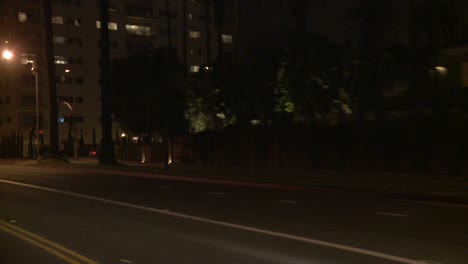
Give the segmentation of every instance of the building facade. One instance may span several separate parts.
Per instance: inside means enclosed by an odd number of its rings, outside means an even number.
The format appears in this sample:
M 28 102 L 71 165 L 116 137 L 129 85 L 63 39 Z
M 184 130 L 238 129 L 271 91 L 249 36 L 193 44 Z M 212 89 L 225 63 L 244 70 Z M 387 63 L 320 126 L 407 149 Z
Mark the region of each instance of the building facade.
M 206 0 L 109 0 L 109 15 L 110 52 L 112 60 L 138 53 L 150 53 L 159 48 L 165 48 L 175 51 L 188 72 L 198 72 L 200 68 L 213 62 L 217 57 L 239 55 L 260 32 L 273 32 L 293 24 L 290 19 L 292 11 L 289 1 L 253 1 L 231 0 L 218 1 Z M 101 136 L 100 113 L 100 86 L 99 82 L 100 70 L 100 22 L 99 1 L 91 0 L 52 0 L 52 14 L 55 73 L 58 104 L 59 138 L 62 150 L 69 139 L 71 125 L 67 118 L 74 108 L 75 114 L 77 137 L 82 138 L 85 145 L 98 144 Z M 49 96 L 47 91 L 48 75 L 46 67 L 42 1 L 28 0 L 9 0 L 0 2 L 0 15 L 2 19 L 0 26 L 2 49 L 11 49 L 15 57 L 9 61 L 2 59 L 0 65 L 0 134 L 6 134 L 13 131 L 24 135 L 24 149 L 26 149 L 35 126 L 35 80 L 29 63 L 33 61 L 37 64 L 40 126 L 40 132 L 47 146 L 49 137 Z

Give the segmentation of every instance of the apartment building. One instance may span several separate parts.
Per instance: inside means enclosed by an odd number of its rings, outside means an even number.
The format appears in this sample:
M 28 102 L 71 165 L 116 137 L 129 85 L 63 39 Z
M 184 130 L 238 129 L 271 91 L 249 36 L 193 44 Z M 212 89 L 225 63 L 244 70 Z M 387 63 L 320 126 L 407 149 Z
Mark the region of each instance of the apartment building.
M 285 14 L 290 14 L 283 1 L 253 1 L 231 0 L 218 1 L 192 0 L 110 0 L 109 9 L 110 59 L 120 58 L 137 53 L 149 53 L 158 48 L 165 48 L 175 51 L 188 72 L 198 72 L 202 66 L 210 63 L 219 55 L 232 56 L 241 52 L 259 31 L 275 31 L 282 26 L 278 24 Z M 99 0 L 52 0 L 53 39 L 55 58 L 55 70 L 59 115 L 59 138 L 62 148 L 69 138 L 70 126 L 66 116 L 71 113 L 71 108 L 75 108 L 78 137 L 82 137 L 86 146 L 95 141 L 99 144 L 101 135 L 100 116 L 100 86 L 99 82 L 100 66 L 99 56 L 100 38 L 100 30 Z M 43 23 L 41 1 L 31 0 L 8 0 L 0 2 L 0 15 L 2 19 L 0 25 L 2 49 L 9 49 L 13 51 L 14 59 L 7 61 L 3 59 L 0 63 L 0 134 L 15 131 L 24 135 L 25 150 L 28 143 L 28 136 L 35 125 L 35 80 L 30 70 L 30 61 L 36 61 L 39 76 L 38 85 L 40 121 L 40 131 L 44 136 L 44 144 L 48 145 L 49 105 L 45 52 L 45 37 Z M 218 23 L 218 17 L 214 13 L 216 8 L 222 8 L 223 23 Z

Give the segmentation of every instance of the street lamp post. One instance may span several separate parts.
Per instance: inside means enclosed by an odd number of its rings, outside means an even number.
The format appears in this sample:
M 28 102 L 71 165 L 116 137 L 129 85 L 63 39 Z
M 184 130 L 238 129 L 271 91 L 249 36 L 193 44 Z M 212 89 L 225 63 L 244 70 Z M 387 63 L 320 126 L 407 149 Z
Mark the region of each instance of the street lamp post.
M 39 121 L 40 123 L 39 116 L 39 95 L 38 78 L 37 61 L 33 60 L 29 62 L 33 63 L 32 64 L 31 70 L 33 74 L 35 77 L 35 85 L 36 105 L 36 159 L 39 160 L 40 158 L 40 150 L 39 141 L 40 143 L 39 134 Z
M 76 86 L 73 90 L 73 103 L 71 106 L 72 118 L 73 118 L 72 122 L 73 126 L 73 146 L 74 160 L 77 160 L 78 158 L 78 139 L 77 141 L 78 136 L 77 125 L 78 123 L 76 115 L 77 114 L 76 107 Z M 68 74 L 72 71 L 69 69 L 65 69 L 65 73 Z
M 36 124 L 35 128 L 36 132 L 36 159 L 38 160 L 40 159 L 39 136 L 39 96 L 38 79 L 38 75 L 37 64 L 36 60 L 28 60 L 27 63 L 31 63 L 32 64 L 31 69 L 31 71 L 35 77 L 35 87 L 36 107 L 35 112 L 36 110 L 35 116 L 36 114 Z M 13 52 L 7 49 L 2 52 L 2 57 L 7 60 L 11 60 L 14 56 Z

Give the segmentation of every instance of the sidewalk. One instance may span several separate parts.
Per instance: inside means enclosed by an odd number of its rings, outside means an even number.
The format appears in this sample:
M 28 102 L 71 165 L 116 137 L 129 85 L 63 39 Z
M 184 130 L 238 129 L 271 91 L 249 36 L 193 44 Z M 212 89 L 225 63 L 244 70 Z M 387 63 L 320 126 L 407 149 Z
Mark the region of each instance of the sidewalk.
M 359 172 L 328 170 L 257 170 L 253 173 L 223 169 L 205 168 L 195 165 L 173 164 L 170 170 L 165 170 L 162 163 L 143 163 L 128 161 L 121 161 L 120 165 L 110 166 L 99 165 L 98 160 L 90 158 L 80 158 L 76 161 L 72 159 L 67 163 L 43 163 L 39 166 L 63 166 L 86 170 L 98 170 L 102 173 L 109 174 L 116 174 L 137 177 L 146 177 L 180 181 L 205 183 L 285 190 L 312 191 L 318 188 L 383 196 L 463 204 L 468 205 L 468 177 L 455 177 L 448 175 L 437 175 L 406 173 L 374 172 Z M 10 161 L 0 160 L 0 164 L 18 164 L 38 166 L 35 160 L 24 160 Z

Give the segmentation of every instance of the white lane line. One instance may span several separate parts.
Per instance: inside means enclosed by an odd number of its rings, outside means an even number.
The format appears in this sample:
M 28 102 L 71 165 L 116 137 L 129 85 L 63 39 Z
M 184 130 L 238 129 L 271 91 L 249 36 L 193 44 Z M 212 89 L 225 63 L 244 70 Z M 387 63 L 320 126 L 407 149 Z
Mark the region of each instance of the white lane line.
M 217 195 L 225 195 L 225 193 L 223 192 L 218 192 L 212 191 L 214 192 L 209 192 L 210 194 Z
M 251 232 L 264 235 L 312 244 L 336 249 L 378 258 L 394 261 L 399 263 L 412 264 L 424 264 L 424 262 L 379 252 L 356 247 L 310 238 L 258 228 L 226 222 L 191 215 L 169 211 L 138 205 L 101 198 L 93 196 L 70 192 L 39 186 L 28 184 L 5 180 L 0 180 L 1 183 L 19 186 L 72 196 L 106 203 L 131 208 L 138 209 L 161 214 L 210 224 Z
M 132 264 L 133 262 L 129 260 L 125 259 L 120 259 L 120 262 Z
M 375 214 L 382 215 L 396 217 L 400 217 L 409 218 L 412 216 L 403 214 L 388 212 L 378 212 Z
M 277 200 L 275 201 L 281 203 L 286 204 L 296 204 L 299 202 L 292 200 Z
M 421 261 L 425 264 L 443 264 L 445 263 L 435 261 L 425 260 L 418 260 Z

